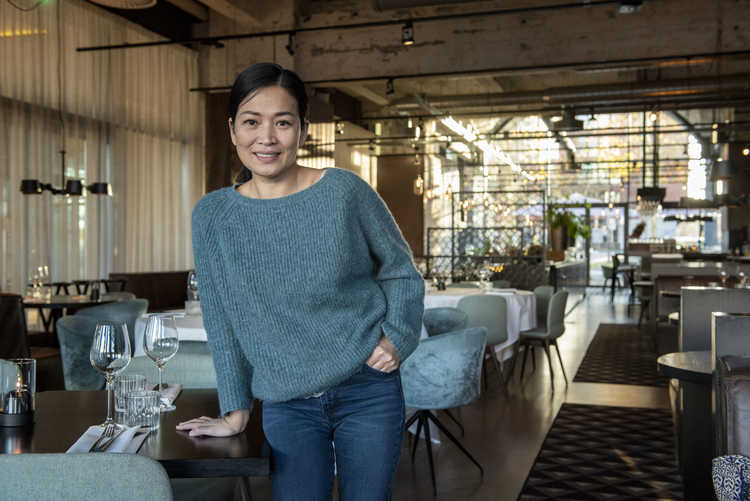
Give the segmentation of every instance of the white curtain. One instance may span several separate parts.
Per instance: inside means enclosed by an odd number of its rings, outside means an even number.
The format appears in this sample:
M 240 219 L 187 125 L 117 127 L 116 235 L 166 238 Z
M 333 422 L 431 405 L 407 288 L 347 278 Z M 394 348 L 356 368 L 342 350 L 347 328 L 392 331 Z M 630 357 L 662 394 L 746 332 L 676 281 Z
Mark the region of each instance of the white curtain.
M 0 250 L 4 256 L 0 270 L 0 288 L 20 293 L 37 266 L 48 265 L 52 281 L 106 277 L 110 272 L 191 269 L 190 214 L 203 189 L 203 100 L 201 94 L 188 91 L 198 83 L 198 54 L 178 45 L 113 51 L 77 52 L 76 47 L 156 40 L 160 37 L 82 0 L 58 0 L 24 12 L 0 1 L 0 194 Z M 37 179 L 61 188 L 62 180 L 62 149 L 65 153 L 65 175 L 69 178 L 110 182 L 114 196 L 62 197 L 45 192 L 41 196 L 22 195 L 19 190 L 21 179 Z

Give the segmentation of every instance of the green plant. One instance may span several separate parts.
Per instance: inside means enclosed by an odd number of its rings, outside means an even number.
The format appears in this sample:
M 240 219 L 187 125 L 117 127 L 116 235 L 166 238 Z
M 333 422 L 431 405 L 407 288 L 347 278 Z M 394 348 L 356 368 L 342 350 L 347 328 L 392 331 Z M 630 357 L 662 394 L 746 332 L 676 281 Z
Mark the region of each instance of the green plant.
M 570 211 L 566 209 L 556 209 L 548 208 L 548 217 L 551 229 L 563 228 L 568 239 L 571 243 L 575 242 L 576 237 L 580 235 L 582 238 L 587 239 L 590 237 L 590 227 L 586 224 L 583 217 L 576 216 Z

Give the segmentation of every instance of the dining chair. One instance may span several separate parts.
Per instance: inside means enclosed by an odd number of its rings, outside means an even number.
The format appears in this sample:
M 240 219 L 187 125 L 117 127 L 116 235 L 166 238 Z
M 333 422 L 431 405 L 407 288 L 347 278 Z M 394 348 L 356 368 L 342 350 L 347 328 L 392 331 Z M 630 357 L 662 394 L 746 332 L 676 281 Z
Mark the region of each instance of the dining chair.
M 163 466 L 153 459 L 135 454 L 68 454 L 60 453 L 48 454 L 31 453 L 27 454 L 0 454 L 0 480 L 3 501 L 17 501 L 95 500 L 106 499 L 110 501 L 169 501 L 174 499 L 169 479 Z
M 565 331 L 564 316 L 568 295 L 567 291 L 562 290 L 553 294 L 550 300 L 547 315 L 547 321 L 545 326 L 520 332 L 520 343 L 524 350 L 524 354 L 521 369 L 521 381 L 523 378 L 527 356 L 530 349 L 534 360 L 533 349 L 534 345 L 539 345 L 543 347 L 549 363 L 552 390 L 554 393 L 554 372 L 552 366 L 552 360 L 550 352 L 550 345 L 556 348 L 566 385 L 566 387 L 568 383 L 557 340 Z
M 432 452 L 432 447 L 429 424 L 433 423 L 447 439 L 457 446 L 479 469 L 483 477 L 483 467 L 436 417 L 433 410 L 452 408 L 468 404 L 476 399 L 480 394 L 480 380 L 487 337 L 487 330 L 483 327 L 474 327 L 422 339 L 416 349 L 400 368 L 401 378 L 406 408 L 417 409 L 405 424 L 407 430 L 416 420 L 417 424 L 416 436 L 412 447 L 411 456 L 413 462 L 420 435 L 423 429 L 428 456 L 433 492 L 437 495 L 436 482 Z
M 126 324 L 130 338 L 131 346 L 134 342 L 135 325 L 136 319 L 147 312 L 149 304 L 147 299 L 130 299 L 122 301 L 103 304 L 79 310 L 76 314 L 82 316 L 104 321 L 109 321 Z M 115 294 L 124 294 L 126 298 L 131 298 L 133 293 L 123 292 Z
M 717 457 L 712 460 L 712 480 L 717 501 L 741 501 L 750 499 L 750 457 L 739 455 L 726 455 Z
M 116 292 L 121 292 L 125 291 L 125 288 L 127 284 L 127 279 L 102 279 L 101 282 L 104 286 L 105 293 Z
M 104 378 L 91 366 L 89 355 L 96 325 L 98 320 L 93 317 L 78 314 L 61 317 L 57 322 L 56 326 L 62 365 L 64 386 L 66 390 L 97 390 L 104 388 Z
M 0 293 L 0 358 L 23 358 L 31 356 L 27 341 L 27 328 L 22 296 L 10 293 Z
M 493 280 L 492 283 L 492 287 L 495 288 L 510 288 L 511 284 L 509 280 L 499 279 L 497 280 Z
M 554 293 L 554 287 L 550 285 L 541 285 L 534 288 L 533 291 L 536 303 L 536 314 L 537 328 L 546 326 L 547 322 L 547 315 L 550 299 Z
M 515 340 L 509 339 L 507 327 L 507 302 L 502 295 L 477 295 L 462 297 L 456 307 L 467 314 L 467 327 L 483 327 L 487 329 L 486 356 L 491 359 L 496 370 L 499 381 L 503 390 L 507 395 L 506 381 L 503 370 L 503 362 L 498 360 L 497 354 L 499 349 L 501 358 L 505 349 L 514 344 L 514 357 L 517 349 L 517 344 Z M 486 365 L 483 365 L 483 369 L 485 389 L 487 388 L 487 374 Z
M 423 323 L 427 332 L 428 336 L 432 336 L 463 329 L 466 325 L 467 319 L 467 314 L 463 311 L 453 307 L 437 307 L 435 308 L 428 308 L 424 310 Z

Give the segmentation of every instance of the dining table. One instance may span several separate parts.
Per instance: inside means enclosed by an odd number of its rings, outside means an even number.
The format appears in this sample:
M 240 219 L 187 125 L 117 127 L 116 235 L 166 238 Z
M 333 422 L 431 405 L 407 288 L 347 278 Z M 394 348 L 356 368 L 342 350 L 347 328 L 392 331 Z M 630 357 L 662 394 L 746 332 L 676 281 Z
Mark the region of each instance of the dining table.
M 160 414 L 158 429 L 151 432 L 136 453 L 159 461 L 170 478 L 245 477 L 266 477 L 270 475 L 268 447 L 262 429 L 262 415 L 260 402 L 255 401 L 245 433 L 229 437 L 190 437 L 188 432 L 175 430 L 178 423 L 199 416 L 218 416 L 220 412 L 217 391 L 213 389 L 186 389 L 176 398 L 174 411 Z M 35 424 L 25 427 L 0 427 L 1 453 L 10 454 L 37 453 L 62 453 L 67 451 L 90 426 L 101 423 L 106 415 L 106 390 L 91 391 L 46 391 L 36 393 Z
M 54 342 L 56 338 L 56 321 L 64 315 L 73 313 L 79 309 L 123 300 L 122 297 L 116 294 L 105 294 L 100 295 L 97 299 L 93 299 L 88 295 L 53 295 L 45 297 L 24 297 L 22 306 L 26 309 L 37 309 L 41 318 L 45 334 Z M 50 312 L 45 316 L 45 310 Z
M 490 288 L 482 287 L 472 288 L 454 287 L 449 285 L 444 291 L 427 287 L 424 300 L 424 309 L 442 307 L 456 307 L 462 298 L 474 295 L 495 295 L 503 297 L 507 304 L 507 325 L 508 341 L 496 347 L 497 352 L 511 345 L 519 339 L 521 331 L 528 330 L 536 327 L 536 297 L 532 291 L 510 288 Z M 422 326 L 422 338 L 427 337 L 426 329 Z

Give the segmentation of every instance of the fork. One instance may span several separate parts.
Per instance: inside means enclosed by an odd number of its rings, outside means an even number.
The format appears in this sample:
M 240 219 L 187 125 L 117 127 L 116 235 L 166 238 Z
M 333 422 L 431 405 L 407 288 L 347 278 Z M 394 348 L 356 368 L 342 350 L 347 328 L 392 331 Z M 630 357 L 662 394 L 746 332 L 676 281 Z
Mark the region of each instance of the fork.
M 109 439 L 115 434 L 116 428 L 115 424 L 107 424 L 101 434 L 93 444 L 90 448 L 88 452 L 95 452 L 104 439 Z
M 104 452 L 114 443 L 115 439 L 119 437 L 126 429 L 122 426 L 121 428 L 117 428 L 113 435 L 101 443 L 98 448 L 93 451 L 95 452 Z

